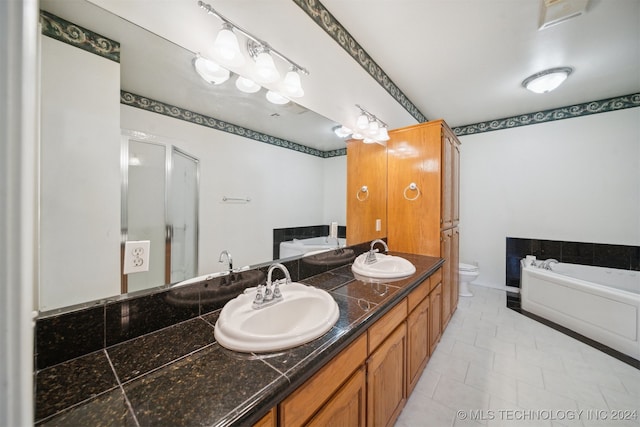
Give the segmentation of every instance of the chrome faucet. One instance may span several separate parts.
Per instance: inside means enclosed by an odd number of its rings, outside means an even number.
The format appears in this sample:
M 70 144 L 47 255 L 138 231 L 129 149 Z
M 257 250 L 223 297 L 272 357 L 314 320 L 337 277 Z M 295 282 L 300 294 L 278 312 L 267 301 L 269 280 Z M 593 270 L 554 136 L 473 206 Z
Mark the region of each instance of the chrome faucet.
M 374 247 L 376 243 L 380 243 L 383 245 L 385 252 L 389 252 L 389 249 L 387 245 L 384 241 L 380 239 L 375 240 L 371 242 L 370 250 L 367 254 L 367 255 L 365 259 L 365 264 L 372 264 L 378 261 L 376 257 L 375 254 L 378 250 L 373 248 Z
M 231 273 L 233 269 L 233 265 L 232 258 L 231 254 L 226 250 L 223 250 L 220 254 L 219 261 L 220 263 L 224 262 L 223 259 L 225 256 L 227 259 L 228 265 L 228 269 L 229 273 Z
M 559 263 L 559 261 L 555 259 L 547 259 L 538 267 L 540 267 L 546 270 L 552 270 L 551 264 L 554 263 Z
M 257 309 L 265 307 L 274 304 L 283 298 L 280 290 L 279 285 L 283 283 L 287 284 L 292 282 L 289 271 L 283 264 L 275 263 L 270 266 L 268 270 L 266 284 L 257 286 L 256 296 L 252 304 L 252 308 Z M 279 269 L 284 273 L 285 277 L 284 279 L 272 281 L 272 274 L 275 269 Z

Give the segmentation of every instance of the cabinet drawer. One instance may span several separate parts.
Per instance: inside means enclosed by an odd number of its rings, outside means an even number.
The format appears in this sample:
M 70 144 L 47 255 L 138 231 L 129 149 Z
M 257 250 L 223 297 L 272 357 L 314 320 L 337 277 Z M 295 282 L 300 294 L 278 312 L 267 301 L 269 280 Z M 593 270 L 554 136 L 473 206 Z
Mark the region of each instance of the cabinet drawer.
M 419 305 L 422 300 L 427 296 L 430 291 L 430 278 L 427 278 L 410 293 L 407 299 L 408 303 L 408 312 L 411 313 L 415 307 Z
M 281 403 L 279 413 L 280 425 L 288 426 L 299 426 L 305 424 L 316 412 L 352 374 L 357 368 L 364 364 L 367 357 L 367 335 L 363 334 L 317 373 L 303 384 Z
M 368 329 L 369 345 L 369 355 L 386 339 L 397 326 L 405 320 L 408 313 L 407 310 L 407 299 L 405 298 L 392 309 L 388 312 L 373 325 Z
M 437 271 L 430 276 L 430 293 L 442 280 L 442 268 L 439 268 Z

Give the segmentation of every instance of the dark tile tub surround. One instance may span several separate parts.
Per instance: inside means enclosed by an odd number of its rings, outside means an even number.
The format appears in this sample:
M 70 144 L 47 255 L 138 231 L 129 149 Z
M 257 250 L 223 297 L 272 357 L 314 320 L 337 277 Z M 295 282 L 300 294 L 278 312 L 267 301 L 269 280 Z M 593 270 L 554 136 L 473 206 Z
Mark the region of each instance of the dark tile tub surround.
M 250 425 L 258 419 L 358 336 L 371 323 L 381 316 L 414 287 L 441 266 L 442 259 L 401 254 L 416 265 L 417 273 L 410 278 L 394 282 L 387 286 L 377 286 L 354 279 L 349 264 L 296 280 L 328 290 L 340 306 L 340 318 L 329 332 L 316 340 L 289 350 L 267 354 L 248 354 L 229 351 L 215 342 L 213 331 L 220 309 L 200 314 L 176 324 L 38 371 L 36 375 L 36 424 L 40 426 L 59 425 L 173 425 Z M 290 261 L 288 266 L 299 275 L 296 262 Z M 368 249 L 367 245 L 359 245 L 362 252 Z
M 280 243 L 283 242 L 295 239 L 303 239 L 317 237 L 324 237 L 329 235 L 330 225 L 316 225 L 314 226 L 304 226 L 273 229 L 273 259 L 276 260 L 280 258 Z M 346 226 L 342 226 L 338 225 L 338 238 L 346 238 Z
M 556 258 L 560 262 L 640 271 L 640 247 L 597 243 L 571 242 L 562 241 L 506 237 L 506 286 L 520 287 L 520 260 L 527 255 L 533 255 L 540 259 Z

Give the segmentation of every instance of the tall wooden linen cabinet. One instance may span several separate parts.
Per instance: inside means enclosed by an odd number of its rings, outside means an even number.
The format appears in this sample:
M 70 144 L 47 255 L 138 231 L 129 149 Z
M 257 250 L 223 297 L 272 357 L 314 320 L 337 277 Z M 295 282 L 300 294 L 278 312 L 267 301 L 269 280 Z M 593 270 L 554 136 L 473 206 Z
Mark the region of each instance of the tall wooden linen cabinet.
M 459 226 L 459 180 L 460 142 L 446 123 L 442 119 L 389 131 L 390 139 L 387 144 L 387 237 L 389 248 L 394 251 L 440 257 L 444 258 L 442 288 L 442 318 L 441 331 L 446 326 L 458 302 Z

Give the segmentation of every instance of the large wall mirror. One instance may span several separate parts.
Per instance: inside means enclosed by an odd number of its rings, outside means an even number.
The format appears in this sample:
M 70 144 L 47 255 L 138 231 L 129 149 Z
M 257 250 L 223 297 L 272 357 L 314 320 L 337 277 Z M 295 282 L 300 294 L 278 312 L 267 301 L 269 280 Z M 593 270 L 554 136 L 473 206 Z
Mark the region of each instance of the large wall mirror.
M 198 187 L 197 248 L 194 252 L 197 276 L 219 271 L 228 267 L 218 262 L 220 253 L 225 249 L 232 254 L 235 266 L 254 265 L 272 260 L 273 229 L 336 223 L 346 226 L 346 157 L 340 150 L 346 146 L 331 130 L 337 124 L 293 102 L 283 106 L 268 103 L 262 94 L 245 94 L 233 89 L 233 81 L 215 87 L 202 81 L 192 68 L 194 53 L 83 0 L 43 0 L 40 9 L 120 43 L 120 62 L 112 61 L 50 37 L 41 36 L 42 83 L 40 234 L 40 279 L 36 308 L 42 311 L 65 310 L 75 305 L 118 296 L 121 292 L 122 194 L 123 141 L 187 153 L 190 160 L 197 159 Z M 293 143 L 294 150 L 184 120 L 183 113 L 194 112 Z M 127 202 L 143 207 L 152 193 L 136 188 L 137 199 Z M 136 288 L 156 289 L 167 283 L 135 279 Z M 161 102 L 165 109 L 159 113 L 143 106 L 149 99 Z M 152 213 L 138 217 L 136 227 L 145 228 L 145 216 L 151 222 L 156 221 Z M 251 201 L 237 203 L 228 201 L 237 197 Z M 123 93 L 131 95 L 132 102 L 123 101 Z

